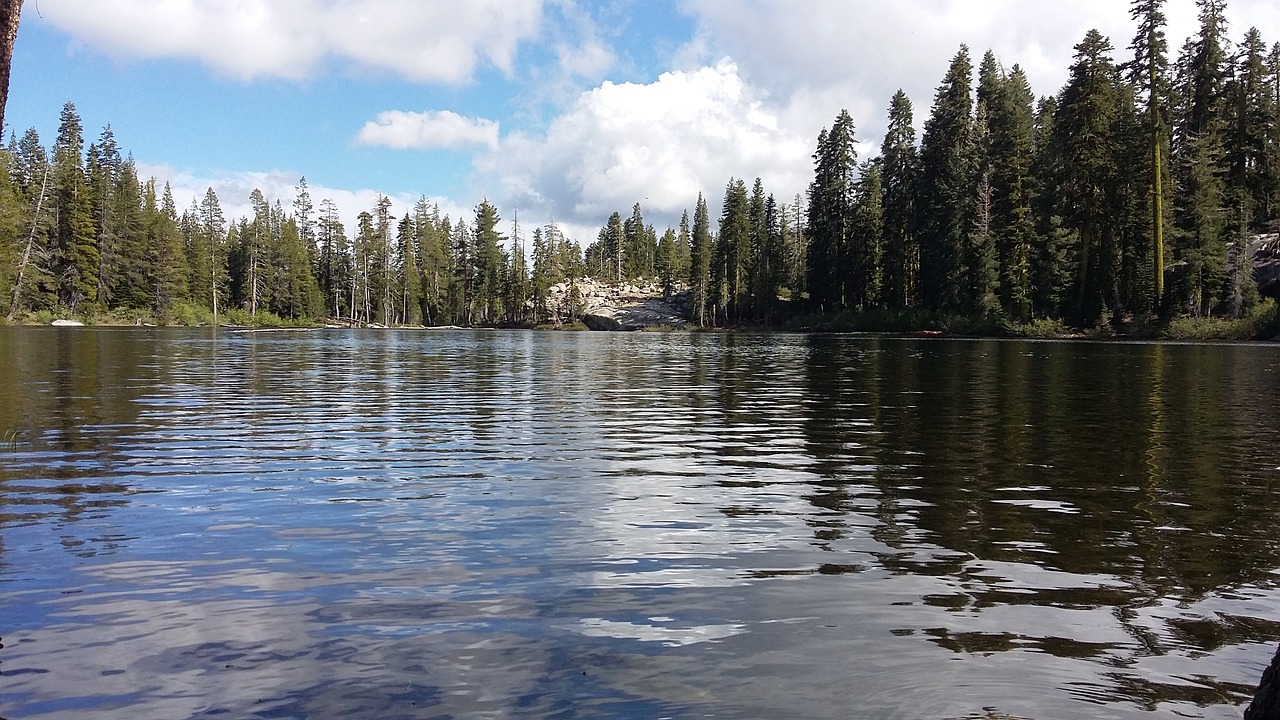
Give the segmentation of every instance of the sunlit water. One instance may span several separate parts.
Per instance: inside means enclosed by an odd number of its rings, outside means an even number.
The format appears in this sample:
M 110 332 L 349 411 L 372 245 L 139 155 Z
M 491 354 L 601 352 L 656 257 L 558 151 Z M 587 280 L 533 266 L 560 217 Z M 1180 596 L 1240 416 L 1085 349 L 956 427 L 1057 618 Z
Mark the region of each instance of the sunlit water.
M 180 717 L 315 717 L 1127 718 L 1161 716 L 1236 718 L 1280 639 L 1280 348 L 884 339 L 834 336 L 385 331 L 272 332 L 0 328 L 0 717 Z

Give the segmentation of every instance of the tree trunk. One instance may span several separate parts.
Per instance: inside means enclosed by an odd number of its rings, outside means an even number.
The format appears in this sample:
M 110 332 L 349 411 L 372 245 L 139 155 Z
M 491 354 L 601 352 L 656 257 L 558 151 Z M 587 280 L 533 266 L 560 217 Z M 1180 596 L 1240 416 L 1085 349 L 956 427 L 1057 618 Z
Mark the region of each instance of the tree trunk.
M 21 14 L 22 0 L 0 0 L 0 134 L 4 128 L 4 113 L 8 95 L 12 57 Z

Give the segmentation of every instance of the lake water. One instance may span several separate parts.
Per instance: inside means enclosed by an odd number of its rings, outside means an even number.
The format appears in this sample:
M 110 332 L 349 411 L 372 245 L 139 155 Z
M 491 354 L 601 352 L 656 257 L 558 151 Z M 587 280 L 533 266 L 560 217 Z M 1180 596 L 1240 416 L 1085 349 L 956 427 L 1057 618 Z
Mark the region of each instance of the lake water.
M 503 718 L 990 718 L 1237 718 L 1280 639 L 1280 347 L 976 341 L 839 336 L 396 331 L 235 332 L 222 330 L 0 328 L 0 717 Z

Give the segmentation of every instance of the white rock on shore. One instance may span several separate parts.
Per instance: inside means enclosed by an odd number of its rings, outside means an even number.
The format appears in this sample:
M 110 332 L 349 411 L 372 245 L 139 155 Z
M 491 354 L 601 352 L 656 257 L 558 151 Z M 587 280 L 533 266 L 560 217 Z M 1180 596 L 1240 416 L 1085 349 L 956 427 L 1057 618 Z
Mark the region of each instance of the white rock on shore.
M 669 299 L 664 300 L 661 284 L 653 281 L 641 282 L 603 283 L 588 277 L 574 281 L 556 284 L 548 290 L 548 306 L 566 319 L 575 315 L 580 316 L 588 327 L 595 330 L 639 330 L 647 327 L 664 326 L 680 330 L 688 325 L 687 312 L 688 292 L 679 286 Z

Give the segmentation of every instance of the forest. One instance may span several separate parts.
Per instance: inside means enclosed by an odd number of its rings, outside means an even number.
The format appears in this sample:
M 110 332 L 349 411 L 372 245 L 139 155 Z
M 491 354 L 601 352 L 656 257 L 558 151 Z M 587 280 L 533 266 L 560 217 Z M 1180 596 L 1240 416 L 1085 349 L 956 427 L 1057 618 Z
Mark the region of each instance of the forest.
M 1259 296 L 1249 246 L 1280 222 L 1280 43 L 1268 46 L 1256 27 L 1231 40 L 1223 0 L 1197 0 L 1199 27 L 1175 54 L 1169 50 L 1162 0 L 1132 0 L 1134 35 L 1124 50 L 1092 30 L 1075 47 L 1067 82 L 1056 94 L 1036 98 L 1020 65 L 1005 66 L 990 50 L 978 60 L 962 45 L 947 68 L 918 138 L 911 99 L 900 91 L 889 100 L 887 129 L 877 156 L 859 159 L 854 120 L 843 110 L 817 135 L 808 192 L 779 201 L 760 179 L 729 178 L 716 224 L 700 194 L 678 224 L 659 233 L 636 203 L 628 214 L 614 212 L 584 248 L 553 224 L 522 231 L 485 199 L 468 218 L 445 217 L 423 197 L 404 217 L 393 216 L 386 197 L 357 215 L 355 228 L 345 228 L 331 199 L 314 203 L 304 177 L 288 202 L 251 193 L 252 217 L 226 218 L 213 189 L 180 208 L 170 188 L 139 177 L 132 156 L 118 146 L 109 125 L 88 146 L 74 103 L 63 106 L 57 136 L 49 149 L 33 128 L 10 138 L 0 157 L 0 315 L 8 322 L 40 322 L 70 316 L 93 322 L 311 324 L 328 321 L 383 325 L 531 326 L 571 321 L 576 308 L 552 306 L 549 288 L 577 278 L 659 281 L 667 292 L 687 292 L 695 326 L 779 327 L 864 318 L 924 327 L 943 317 L 969 318 L 988 327 L 1046 326 L 1080 328 L 1167 324 L 1181 319 L 1275 317 L 1275 303 Z

